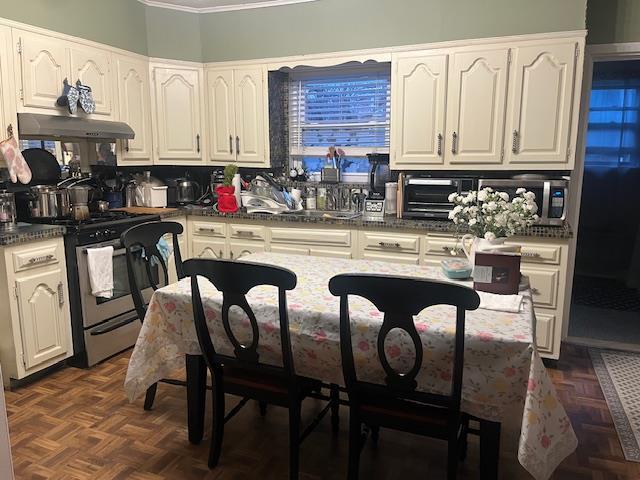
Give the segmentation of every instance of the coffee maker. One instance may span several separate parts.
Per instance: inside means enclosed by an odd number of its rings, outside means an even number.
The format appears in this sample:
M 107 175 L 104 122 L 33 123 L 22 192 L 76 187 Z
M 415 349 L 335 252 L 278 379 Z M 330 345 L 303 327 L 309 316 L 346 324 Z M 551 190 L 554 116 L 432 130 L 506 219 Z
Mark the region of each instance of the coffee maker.
M 364 202 L 363 209 L 363 219 L 371 221 L 381 221 L 384 219 L 385 205 L 385 184 L 391 180 L 391 173 L 389 163 L 389 154 L 372 153 L 367 155 L 370 165 L 370 170 L 369 193 Z

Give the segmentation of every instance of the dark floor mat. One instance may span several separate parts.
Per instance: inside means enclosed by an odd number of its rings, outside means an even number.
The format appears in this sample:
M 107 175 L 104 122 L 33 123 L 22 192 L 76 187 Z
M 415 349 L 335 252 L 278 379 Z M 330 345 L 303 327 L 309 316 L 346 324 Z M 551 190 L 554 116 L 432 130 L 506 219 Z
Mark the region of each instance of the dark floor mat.
M 640 292 L 635 289 L 629 288 L 623 283 L 618 281 L 577 275 L 574 279 L 572 299 L 573 304 L 589 306 L 613 310 L 632 311 L 636 311 L 640 312 Z

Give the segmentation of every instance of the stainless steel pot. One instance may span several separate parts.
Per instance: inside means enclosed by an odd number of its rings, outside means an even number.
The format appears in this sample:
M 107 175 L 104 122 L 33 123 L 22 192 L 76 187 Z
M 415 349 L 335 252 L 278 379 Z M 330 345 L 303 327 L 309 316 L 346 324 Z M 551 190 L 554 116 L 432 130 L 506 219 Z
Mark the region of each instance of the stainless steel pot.
M 200 194 L 200 186 L 197 182 L 190 180 L 186 178 L 181 178 L 176 181 L 176 202 L 179 204 L 185 204 L 194 203 L 199 198 Z
M 29 208 L 31 217 L 36 218 L 58 218 L 67 217 L 70 213 L 68 191 L 55 186 L 41 185 L 37 185 L 30 188 L 29 193 Z
M 86 206 L 89 202 L 89 193 L 91 192 L 92 188 L 86 185 L 75 185 L 67 188 L 70 204 L 76 206 L 81 205 Z

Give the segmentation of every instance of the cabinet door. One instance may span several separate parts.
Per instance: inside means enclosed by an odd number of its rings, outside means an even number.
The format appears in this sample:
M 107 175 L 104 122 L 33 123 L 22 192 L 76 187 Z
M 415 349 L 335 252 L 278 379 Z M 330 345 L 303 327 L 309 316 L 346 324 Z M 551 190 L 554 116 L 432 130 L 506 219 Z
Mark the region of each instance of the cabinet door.
M 96 107 L 94 115 L 111 116 L 113 105 L 112 99 L 113 91 L 111 69 L 111 60 L 108 52 L 88 47 L 81 47 L 71 46 L 70 51 L 71 78 L 68 80 L 74 84 L 79 79 L 81 83 L 91 88 Z
M 122 148 L 118 160 L 118 165 L 144 165 L 152 163 L 152 137 L 148 65 L 146 61 L 124 57 L 117 57 L 117 88 L 119 95 L 119 112 L 120 120 L 128 124 L 135 132 L 135 138 L 122 141 Z
M 14 41 L 19 45 L 20 65 L 21 69 L 20 76 L 17 80 L 20 90 L 19 94 L 21 107 L 32 107 L 60 111 L 60 107 L 56 106 L 56 101 L 63 91 L 63 80 L 69 76 L 69 65 L 65 42 L 52 37 L 39 35 L 34 33 L 15 30 L 14 35 L 18 37 Z M 70 83 L 73 79 L 68 79 Z
M 207 89 L 209 110 L 208 115 L 209 123 L 208 130 L 210 159 L 215 162 L 235 160 L 235 122 L 234 99 L 233 70 L 221 70 L 219 71 L 208 71 L 207 76 Z
M 11 124 L 15 129 L 16 125 L 14 115 L 14 100 L 11 95 L 10 81 L 12 84 L 11 75 L 14 69 L 11 60 L 11 53 L 10 49 L 11 41 L 11 32 L 8 27 L 0 26 L 0 135 L 5 135 L 8 125 Z
M 192 258 L 211 258 L 218 259 L 226 257 L 226 247 L 224 239 L 219 240 L 215 240 L 204 238 L 194 238 L 192 242 L 191 254 Z
M 397 60 L 392 77 L 392 146 L 392 168 L 418 168 L 444 164 L 444 139 L 447 63 L 447 55 L 432 55 L 418 58 L 405 58 Z
M 502 160 L 505 110 L 507 87 L 509 48 L 497 48 L 486 50 L 455 53 L 453 57 L 449 77 L 447 108 L 447 147 L 445 157 L 446 163 L 475 165 L 492 164 L 500 164 Z
M 567 164 L 570 158 L 569 145 L 574 87 L 576 42 L 565 42 L 536 46 L 522 47 L 515 50 L 514 59 L 514 78 L 510 103 L 508 110 L 508 121 L 507 134 L 512 141 L 506 145 L 508 163 L 558 164 Z
M 63 271 L 58 269 L 52 271 L 42 272 L 16 279 L 16 288 L 18 301 L 25 367 L 26 371 L 55 357 L 62 357 L 68 350 L 67 341 L 70 322 L 65 305 L 66 298 Z
M 240 165 L 244 164 L 261 165 L 269 164 L 265 156 L 265 126 L 264 105 L 265 97 L 264 92 L 263 71 L 260 67 L 251 69 L 239 69 L 234 71 L 234 93 L 236 142 L 235 140 L 236 162 Z
M 200 164 L 203 157 L 202 152 L 201 90 L 200 71 L 196 69 L 179 69 L 155 68 L 155 88 L 157 124 L 158 160 L 162 163 L 176 163 L 176 160 L 188 160 L 180 163 L 193 164 Z
M 260 242 L 245 242 L 229 241 L 229 256 L 232 260 L 240 258 L 253 253 L 261 252 L 265 252 L 265 247 L 264 243 Z

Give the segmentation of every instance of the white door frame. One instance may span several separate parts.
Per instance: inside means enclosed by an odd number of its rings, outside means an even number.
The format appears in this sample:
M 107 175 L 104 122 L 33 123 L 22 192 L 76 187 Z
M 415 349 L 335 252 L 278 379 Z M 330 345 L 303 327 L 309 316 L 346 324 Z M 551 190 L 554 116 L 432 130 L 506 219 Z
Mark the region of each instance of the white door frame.
M 584 162 L 586 147 L 586 137 L 588 125 L 588 117 L 592 85 L 593 67 L 595 62 L 605 61 L 640 60 L 640 42 L 632 42 L 630 43 L 620 43 L 587 45 L 585 49 L 583 78 L 578 133 L 575 168 L 572 173 L 570 190 L 568 220 L 573 230 L 573 236 L 570 241 L 568 264 L 568 274 L 565 298 L 566 298 L 564 315 L 565 321 L 563 327 L 563 337 L 572 343 L 589 344 L 585 339 L 568 336 L 572 292 L 580 211 L 584 170 Z M 598 341 L 594 341 L 592 346 L 597 346 Z

